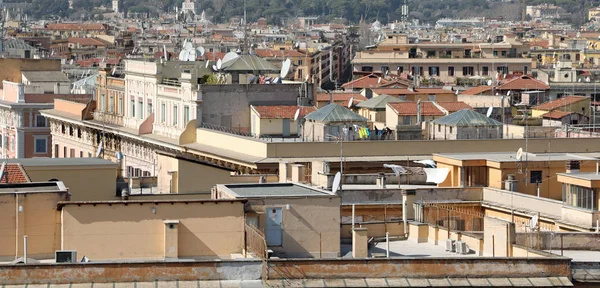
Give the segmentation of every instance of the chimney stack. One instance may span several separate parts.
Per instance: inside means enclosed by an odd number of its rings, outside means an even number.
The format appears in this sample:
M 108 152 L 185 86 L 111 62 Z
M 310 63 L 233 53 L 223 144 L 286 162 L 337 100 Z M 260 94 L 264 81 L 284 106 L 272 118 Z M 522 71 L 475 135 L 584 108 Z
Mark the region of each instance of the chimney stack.
M 576 173 L 580 171 L 580 161 L 572 160 L 570 160 L 566 162 L 566 173 L 572 174 L 570 173 Z

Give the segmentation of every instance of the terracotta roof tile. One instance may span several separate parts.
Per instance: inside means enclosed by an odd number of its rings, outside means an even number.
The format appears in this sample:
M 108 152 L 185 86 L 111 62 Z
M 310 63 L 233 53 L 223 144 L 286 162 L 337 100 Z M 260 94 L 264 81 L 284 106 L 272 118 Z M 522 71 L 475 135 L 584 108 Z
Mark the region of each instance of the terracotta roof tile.
M 45 28 L 48 30 L 66 30 L 64 31 L 76 30 L 80 31 L 82 30 L 86 31 L 93 30 L 106 30 L 106 26 L 104 24 L 96 23 L 85 24 L 79 23 L 50 23 L 52 24 L 47 24 Z
M 463 91 L 459 94 L 472 95 L 479 95 L 485 92 L 490 91 L 492 90 L 492 86 L 477 86 Z
M 394 110 L 397 115 L 402 116 L 417 116 L 417 102 L 398 102 L 396 103 L 388 103 L 388 105 Z M 446 114 L 438 108 L 431 102 L 421 102 L 421 116 L 443 116 Z
M 367 101 L 367 98 L 359 93 L 346 92 L 340 93 L 342 92 L 336 92 L 334 93 L 333 94 L 333 99 L 335 103 L 338 103 L 343 105 L 347 105 L 348 101 L 352 98 L 353 98 L 353 105 L 355 105 L 363 101 Z M 330 94 L 328 93 L 317 93 L 317 102 L 329 102 L 330 100 Z
M 543 113 L 542 118 L 555 119 L 561 119 L 566 116 L 574 113 L 572 112 L 567 112 L 555 110 L 544 114 Z
M 69 43 L 75 43 L 82 46 L 108 46 L 111 44 L 103 40 L 95 38 L 81 38 L 71 37 L 67 39 Z
M 412 90 L 404 88 L 374 88 L 371 90 L 375 93 L 380 95 L 385 94 L 394 96 L 401 95 L 413 95 L 434 94 L 446 94 L 455 93 L 452 91 L 440 88 L 417 88 Z
M 374 74 L 371 74 L 354 80 L 343 84 L 341 87 L 344 88 L 358 89 L 371 88 L 378 87 L 379 85 L 387 83 L 388 81 L 382 78 L 379 80 L 381 78 Z
M 464 102 L 460 101 L 455 101 L 457 102 L 437 102 L 438 105 L 442 107 L 450 113 L 458 111 L 465 109 L 473 110 L 473 108 L 469 105 Z
M 1 179 L 0 183 L 25 183 L 29 182 L 28 177 L 24 169 L 23 170 L 20 164 L 6 164 L 5 171 L 8 177 L 7 178 L 3 177 Z
M 528 76 L 523 76 L 514 79 L 502 84 L 497 88 L 500 90 L 520 90 L 524 89 L 529 90 L 549 90 L 550 86 L 541 81 L 536 79 L 531 78 Z
M 581 96 L 569 96 L 562 98 L 558 99 L 535 106 L 532 108 L 535 110 L 550 111 L 573 104 L 580 101 L 587 99 L 589 97 Z
M 300 112 L 299 116 L 302 117 L 316 110 L 315 107 L 309 106 L 301 106 L 303 107 L 297 106 L 252 106 L 253 108 L 258 114 L 260 119 L 293 119 L 297 110 L 300 108 Z

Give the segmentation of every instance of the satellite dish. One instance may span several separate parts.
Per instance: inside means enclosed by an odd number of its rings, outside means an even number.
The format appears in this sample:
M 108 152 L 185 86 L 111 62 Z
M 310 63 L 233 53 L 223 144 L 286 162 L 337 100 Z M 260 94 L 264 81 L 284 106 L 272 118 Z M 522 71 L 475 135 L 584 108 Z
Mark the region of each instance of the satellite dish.
M 195 49 L 192 49 L 188 51 L 188 54 L 187 61 L 196 61 L 197 57 L 197 53 Z
M 208 68 L 209 66 L 210 60 L 207 60 L 205 66 L 205 68 Z
M 167 45 L 163 45 L 163 54 L 165 61 L 168 61 L 168 52 L 166 46 Z
M 532 229 L 532 230 L 536 228 L 538 223 L 539 218 L 537 214 L 535 215 L 531 218 L 529 225 L 530 223 L 530 229 Z
M 122 152 L 117 151 L 116 153 L 115 151 L 115 156 L 117 160 L 121 160 L 123 159 L 123 155 Z
M 188 50 L 184 50 L 180 52 L 179 56 L 179 60 L 182 61 L 187 61 L 189 57 L 189 52 Z
M 381 82 L 381 77 L 378 77 L 378 79 L 377 83 L 380 84 Z
M 69 65 L 73 65 L 74 61 L 74 59 L 72 59 L 69 61 Z
M 2 179 L 4 174 L 6 163 L 6 161 L 3 161 L 2 166 L 0 168 L 0 183 Z
M 492 84 L 492 80 L 488 80 L 487 82 L 487 86 L 491 86 Z
M 341 173 L 339 172 L 337 172 L 334 178 L 332 186 L 332 192 L 336 194 L 340 186 L 341 182 Z
M 231 61 L 240 57 L 237 53 L 233 52 L 228 52 L 230 53 L 225 54 L 222 60 L 223 63 L 227 63 L 227 62 Z
M 198 56 L 203 57 L 205 52 L 205 49 L 201 46 L 196 49 L 197 51 Z
M 300 108 L 298 108 L 295 113 L 294 117 L 294 121 L 297 121 L 298 118 L 300 113 Z
M 222 66 L 222 61 L 220 58 L 217 62 L 216 66 L 218 71 L 219 70 L 220 70 Z
M 507 96 L 510 96 L 511 95 L 511 91 L 510 90 L 507 92 Z
M 352 105 L 354 100 L 354 97 L 351 97 L 348 102 L 347 107 L 350 108 L 351 108 Z
M 456 90 L 455 93 L 455 95 L 459 95 L 459 90 Z
M 116 66 L 112 68 L 111 74 L 113 77 L 116 72 L 116 69 L 117 67 Z
M 280 76 L 281 78 L 285 78 L 287 75 L 291 66 L 291 61 L 289 58 L 284 61 L 280 72 Z
M 212 69 L 215 71 L 218 71 L 218 69 L 216 65 L 212 65 Z
M 309 78 L 309 75 L 306 75 L 305 80 L 305 82 L 308 82 Z
M 522 159 L 523 149 L 521 148 L 519 148 L 516 154 L 516 159 L 520 161 Z
M 493 111 L 493 107 L 489 107 L 487 111 L 486 116 L 487 117 L 489 118 L 491 115 Z
M 96 156 L 98 159 L 103 151 L 103 142 L 100 142 L 100 143 L 97 150 L 96 155 Z

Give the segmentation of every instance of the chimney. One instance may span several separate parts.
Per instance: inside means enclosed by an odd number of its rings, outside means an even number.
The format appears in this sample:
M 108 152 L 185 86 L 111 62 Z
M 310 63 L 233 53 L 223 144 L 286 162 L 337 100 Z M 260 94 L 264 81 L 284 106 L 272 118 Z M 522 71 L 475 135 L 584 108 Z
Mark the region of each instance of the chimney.
M 576 173 L 580 171 L 580 161 L 572 160 L 570 160 L 566 162 L 566 173 L 570 174 L 572 173 Z

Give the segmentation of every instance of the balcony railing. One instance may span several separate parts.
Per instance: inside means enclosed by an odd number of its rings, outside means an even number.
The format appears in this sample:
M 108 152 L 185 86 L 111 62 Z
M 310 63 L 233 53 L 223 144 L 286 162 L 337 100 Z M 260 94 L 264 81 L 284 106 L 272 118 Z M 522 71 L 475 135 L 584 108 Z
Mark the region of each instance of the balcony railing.
M 93 116 L 94 120 L 105 123 L 119 126 L 123 126 L 123 116 L 108 112 L 98 111 L 94 111 Z

